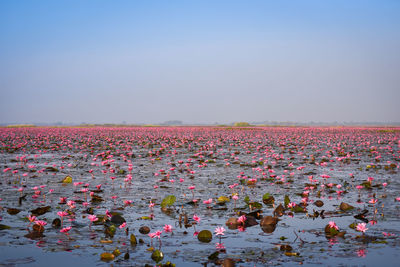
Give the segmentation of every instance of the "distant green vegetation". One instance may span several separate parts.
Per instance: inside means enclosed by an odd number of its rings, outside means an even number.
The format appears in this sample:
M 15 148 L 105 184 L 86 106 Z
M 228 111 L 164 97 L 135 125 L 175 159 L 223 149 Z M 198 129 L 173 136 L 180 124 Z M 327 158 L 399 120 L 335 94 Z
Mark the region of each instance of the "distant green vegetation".
M 8 125 L 5 127 L 10 128 L 16 128 L 31 127 L 36 127 L 36 125 L 32 124 L 16 124 L 14 125 Z
M 247 122 L 235 122 L 234 125 L 236 127 L 247 127 L 252 126 Z

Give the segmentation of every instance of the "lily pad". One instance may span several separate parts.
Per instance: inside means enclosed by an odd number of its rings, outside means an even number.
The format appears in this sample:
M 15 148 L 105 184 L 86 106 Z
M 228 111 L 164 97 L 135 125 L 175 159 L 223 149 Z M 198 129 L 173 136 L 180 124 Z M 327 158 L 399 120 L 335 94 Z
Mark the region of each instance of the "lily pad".
M 4 230 L 11 229 L 11 227 L 7 225 L 1 224 L 0 225 L 0 230 Z
M 340 204 L 340 210 L 345 211 L 351 210 L 354 209 L 354 206 L 351 205 L 347 203 L 343 202 Z
M 173 195 L 169 195 L 167 196 L 162 200 L 161 204 L 161 208 L 165 208 L 167 206 L 171 206 L 175 203 L 176 199 L 177 198 Z
M 151 257 L 155 262 L 159 262 L 163 260 L 164 256 L 162 251 L 158 250 L 156 250 L 152 253 Z
M 271 205 L 274 204 L 275 200 L 273 196 L 268 193 L 267 193 L 263 195 L 263 203 L 267 205 Z
M 33 215 L 38 216 L 42 215 L 50 211 L 51 210 L 51 206 L 46 206 L 42 207 L 39 207 L 35 209 L 30 211 Z
M 110 262 L 110 261 L 114 260 L 115 256 L 114 254 L 107 252 L 105 252 L 100 255 L 101 256 L 101 260 L 106 262 Z
M 126 221 L 122 216 L 117 214 L 118 215 L 113 215 L 111 218 L 111 222 L 119 226 L 120 225 L 126 222 Z
M 132 246 L 136 246 L 137 244 L 137 240 L 135 235 L 133 234 L 131 234 L 130 238 L 130 242 Z
M 66 176 L 62 181 L 62 183 L 72 183 L 72 177 L 70 176 Z
M 14 208 L 8 208 L 7 211 L 7 213 L 11 215 L 15 215 L 19 213 L 21 210 Z
M 219 196 L 217 200 L 218 204 L 224 204 L 230 201 L 230 199 L 228 197 L 224 196 Z
M 147 226 L 143 226 L 139 228 L 139 232 L 142 234 L 148 234 L 150 232 L 150 228 Z
M 207 243 L 211 242 L 212 238 L 212 233 L 208 230 L 203 230 L 199 232 L 198 236 L 197 236 L 199 241 L 202 242 Z

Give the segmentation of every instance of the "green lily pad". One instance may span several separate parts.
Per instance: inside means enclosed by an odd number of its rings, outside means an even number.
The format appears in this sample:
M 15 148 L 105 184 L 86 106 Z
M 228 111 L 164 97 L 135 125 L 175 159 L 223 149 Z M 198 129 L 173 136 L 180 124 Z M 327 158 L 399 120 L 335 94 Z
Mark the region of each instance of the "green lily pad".
M 152 253 L 151 257 L 155 262 L 159 262 L 163 260 L 164 256 L 162 251 L 158 250 L 156 250 Z
M 212 240 L 212 233 L 208 230 L 203 230 L 199 232 L 198 236 L 197 236 L 199 241 L 201 242 L 208 243 Z
M 135 235 L 133 234 L 131 234 L 130 238 L 130 242 L 132 246 L 136 246 L 137 244 L 137 240 Z
M 219 197 L 218 197 L 217 201 L 219 204 L 223 204 L 230 201 L 231 200 L 227 197 L 225 196 L 221 196 Z
M 0 225 L 0 230 L 12 229 L 11 228 L 11 227 L 7 225 L 1 224 Z
M 176 199 L 177 198 L 173 195 L 169 195 L 167 196 L 162 200 L 161 204 L 161 208 L 165 208 L 167 206 L 171 206 L 175 203 Z
M 72 177 L 70 176 L 66 176 L 62 181 L 62 183 L 72 183 Z

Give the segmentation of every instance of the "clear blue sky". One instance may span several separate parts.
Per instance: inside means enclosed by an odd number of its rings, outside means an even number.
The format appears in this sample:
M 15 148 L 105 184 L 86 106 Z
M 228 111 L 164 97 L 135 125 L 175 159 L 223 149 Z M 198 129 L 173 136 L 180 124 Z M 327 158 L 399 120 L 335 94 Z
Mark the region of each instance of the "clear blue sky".
M 400 121 L 400 0 L 267 1 L 86 1 L 11 1 L 1 0 L 0 8 L 0 123 L 56 122 L 119 123 L 123 121 L 153 123 L 174 120 L 202 123 L 275 120 L 280 121 Z

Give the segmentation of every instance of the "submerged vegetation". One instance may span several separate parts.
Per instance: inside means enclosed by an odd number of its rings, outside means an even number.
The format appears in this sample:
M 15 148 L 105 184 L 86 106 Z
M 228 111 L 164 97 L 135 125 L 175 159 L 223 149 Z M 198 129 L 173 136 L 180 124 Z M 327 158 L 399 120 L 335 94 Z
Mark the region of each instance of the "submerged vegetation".
M 374 260 L 385 260 L 385 265 L 395 265 L 399 251 L 400 217 L 400 185 L 398 172 L 400 157 L 400 132 L 398 128 L 334 128 L 254 127 L 234 124 L 239 128 L 207 127 L 91 127 L 69 128 L 17 127 L 0 129 L 0 167 L 1 171 L 0 208 L 0 249 L 17 249 L 34 244 L 38 247 L 36 257 L 50 255 L 43 253 L 69 251 L 93 264 L 115 262 L 121 265 L 155 265 L 167 266 L 191 264 L 238 265 L 322 264 L 327 265 L 352 264 L 372 264 Z M 0 258 L 5 264 L 24 259 L 23 252 L 19 258 L 2 253 Z

